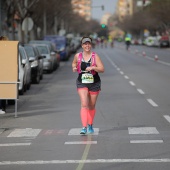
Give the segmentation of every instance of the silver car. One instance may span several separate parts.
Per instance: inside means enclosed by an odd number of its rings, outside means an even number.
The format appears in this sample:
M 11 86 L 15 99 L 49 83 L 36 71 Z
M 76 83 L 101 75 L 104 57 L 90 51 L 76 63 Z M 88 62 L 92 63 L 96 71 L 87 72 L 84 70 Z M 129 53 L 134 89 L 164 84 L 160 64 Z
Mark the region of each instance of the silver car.
M 54 58 L 55 54 L 55 52 L 50 52 L 50 50 L 48 46 L 49 45 L 41 44 L 34 44 L 34 46 L 36 46 L 38 50 L 42 57 L 43 56 L 44 56 L 43 63 L 43 70 L 49 72 L 50 74 L 53 70 L 55 62 Z
M 51 54 L 52 54 L 54 62 L 53 65 L 53 70 L 55 70 L 59 67 L 60 63 L 60 56 L 58 52 L 56 51 L 55 46 L 52 42 L 43 40 L 33 40 L 29 41 L 29 44 L 34 44 L 32 45 L 37 44 L 44 44 L 48 46 Z M 55 52 L 55 56 L 54 54 Z
M 31 66 L 31 77 L 32 83 L 40 84 L 39 83 L 40 81 L 43 77 L 43 55 L 42 57 L 40 53 L 39 53 L 37 48 L 30 44 L 24 44 L 24 47 L 28 57 L 29 57 L 29 59 Z

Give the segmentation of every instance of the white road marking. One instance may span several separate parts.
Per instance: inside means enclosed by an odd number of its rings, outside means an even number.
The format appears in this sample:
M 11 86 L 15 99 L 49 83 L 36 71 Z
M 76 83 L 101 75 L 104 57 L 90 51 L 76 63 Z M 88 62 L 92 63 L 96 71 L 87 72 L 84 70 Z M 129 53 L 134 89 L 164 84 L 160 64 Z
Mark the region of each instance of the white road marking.
M 125 79 L 129 79 L 129 77 L 128 76 L 124 76 Z
M 2 147 L 7 146 L 28 146 L 32 144 L 30 143 L 7 143 L 9 144 L 5 143 L 7 144 L 0 144 L 0 146 L 4 146 Z
M 151 99 L 147 99 L 148 102 L 154 107 L 158 107 L 158 105 Z
M 73 128 L 71 129 L 70 130 L 68 134 L 69 135 L 82 135 L 80 134 L 81 128 Z M 99 133 L 99 128 L 94 128 L 94 133 L 92 134 L 89 135 L 98 135 Z M 88 134 L 87 133 L 87 135 L 88 135 Z
M 167 62 L 161 61 L 159 60 L 158 62 L 165 65 L 170 66 L 170 63 L 165 63 Z
M 135 86 L 135 83 L 131 81 L 128 82 L 133 86 Z
M 123 75 L 125 73 L 122 71 L 120 71 L 120 74 Z
M 169 63 L 162 61 L 158 60 L 158 62 L 165 65 L 170 66 L 170 63 Z M 152 57 L 147 56 L 147 58 L 154 61 L 156 59 L 150 58 Z
M 164 117 L 170 124 L 170 116 L 168 115 L 164 115 Z
M 65 144 L 97 144 L 97 141 L 74 141 L 72 142 L 65 142 Z
M 157 127 L 130 127 L 128 128 L 129 134 L 159 134 L 159 133 L 156 128 Z
M 137 89 L 137 91 L 141 94 L 145 94 L 143 90 L 141 89 Z
M 88 163 L 170 163 L 170 159 L 168 158 L 164 158 L 160 159 L 104 159 L 88 160 L 54 160 L 46 161 L 42 160 L 28 161 L 4 161 L 0 162 L 0 166 L 3 165 L 35 165 L 52 164 L 71 164 Z
M 130 143 L 163 143 L 163 140 L 131 140 Z
M 115 63 L 106 55 L 104 54 L 106 53 L 103 53 L 105 57 L 109 60 L 111 64 L 115 67 Z
M 158 62 L 165 65 L 170 66 L 170 63 L 169 63 L 162 61 L 158 60 L 157 62 Z M 150 60 L 155 61 L 155 59 L 148 56 L 146 58 Z
M 0 134 L 4 132 L 6 130 L 2 128 L 1 130 L 0 128 Z
M 28 128 L 24 129 L 16 129 L 7 136 L 9 137 L 36 137 L 41 131 L 41 129 L 35 129 Z

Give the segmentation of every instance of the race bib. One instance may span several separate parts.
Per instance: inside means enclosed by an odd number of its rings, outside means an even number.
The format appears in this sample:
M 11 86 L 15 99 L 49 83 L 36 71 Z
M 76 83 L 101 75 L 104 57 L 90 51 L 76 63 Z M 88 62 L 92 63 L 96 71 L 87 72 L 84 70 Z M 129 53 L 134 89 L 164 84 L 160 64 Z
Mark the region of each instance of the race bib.
M 82 78 L 82 83 L 93 83 L 94 82 L 94 78 L 92 74 L 87 73 L 83 73 L 85 74 L 82 74 L 81 80 Z

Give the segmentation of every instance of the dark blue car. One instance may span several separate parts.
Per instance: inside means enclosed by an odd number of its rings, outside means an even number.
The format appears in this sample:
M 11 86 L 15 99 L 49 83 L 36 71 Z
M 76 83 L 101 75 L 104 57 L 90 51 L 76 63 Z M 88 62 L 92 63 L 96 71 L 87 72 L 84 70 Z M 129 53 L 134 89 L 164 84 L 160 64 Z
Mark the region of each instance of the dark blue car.
M 67 46 L 67 41 L 66 37 L 57 35 L 48 35 L 44 37 L 44 40 L 51 41 L 54 45 L 55 43 L 55 47 L 58 52 L 59 52 L 60 56 L 60 60 L 63 61 L 68 60 L 69 56 L 69 50 Z

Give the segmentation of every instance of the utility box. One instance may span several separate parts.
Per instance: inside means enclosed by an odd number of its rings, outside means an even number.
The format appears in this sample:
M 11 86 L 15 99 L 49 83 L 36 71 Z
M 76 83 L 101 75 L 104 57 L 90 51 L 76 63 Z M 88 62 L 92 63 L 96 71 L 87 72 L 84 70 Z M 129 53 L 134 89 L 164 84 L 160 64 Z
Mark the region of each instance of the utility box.
M 18 65 L 18 41 L 0 41 L 0 99 L 13 99 L 17 100 L 18 96 L 18 78 L 19 74 Z

